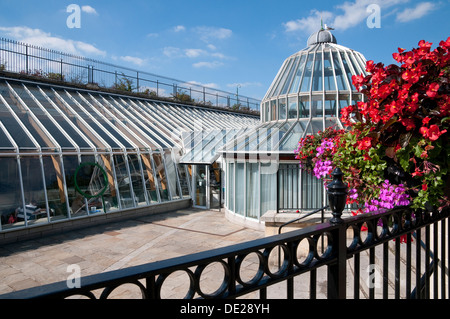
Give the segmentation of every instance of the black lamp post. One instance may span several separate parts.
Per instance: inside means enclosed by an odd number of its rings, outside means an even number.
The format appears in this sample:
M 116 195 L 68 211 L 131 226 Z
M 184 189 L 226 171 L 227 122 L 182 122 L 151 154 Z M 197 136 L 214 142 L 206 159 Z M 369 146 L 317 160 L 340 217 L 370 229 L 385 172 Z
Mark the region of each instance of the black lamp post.
M 335 224 L 343 222 L 341 216 L 346 204 L 347 192 L 347 184 L 343 183 L 342 179 L 343 175 L 342 171 L 337 167 L 333 171 L 331 174 L 333 176 L 333 180 L 327 185 L 327 191 L 328 195 L 329 205 L 331 209 L 333 217 L 330 220 L 330 222 Z

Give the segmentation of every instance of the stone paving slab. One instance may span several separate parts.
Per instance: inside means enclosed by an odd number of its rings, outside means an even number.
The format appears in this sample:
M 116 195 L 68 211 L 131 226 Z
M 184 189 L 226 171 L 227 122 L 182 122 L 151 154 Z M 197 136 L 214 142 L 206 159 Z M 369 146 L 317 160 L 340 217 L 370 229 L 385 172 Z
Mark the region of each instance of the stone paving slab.
M 7 244 L 0 247 L 0 294 L 59 281 L 65 281 L 71 273 L 67 268 L 70 264 L 78 264 L 81 269 L 81 276 L 86 276 L 98 273 L 142 264 L 198 252 L 234 244 L 241 242 L 243 238 L 247 241 L 264 237 L 264 232 L 245 228 L 227 221 L 222 212 L 211 210 L 185 209 L 178 211 L 156 215 L 140 217 L 126 221 L 84 228 L 37 239 Z M 123 289 L 115 293 L 115 297 L 122 297 L 126 294 Z

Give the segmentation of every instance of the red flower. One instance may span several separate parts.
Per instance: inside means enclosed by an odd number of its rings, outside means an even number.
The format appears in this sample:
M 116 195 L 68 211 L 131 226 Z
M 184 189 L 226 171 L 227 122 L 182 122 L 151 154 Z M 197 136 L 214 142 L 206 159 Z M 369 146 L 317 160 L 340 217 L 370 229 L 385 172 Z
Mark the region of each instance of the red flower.
M 358 142 L 358 149 L 363 150 L 367 150 L 371 147 L 372 143 L 371 144 L 372 139 L 369 137 L 364 137 L 363 139 Z
M 439 131 L 439 127 L 436 125 L 431 125 L 427 133 L 428 137 L 431 141 L 435 141 L 443 134 L 447 132 L 447 130 L 445 130 Z
M 435 83 L 431 83 L 426 93 L 430 98 L 435 98 L 437 94 L 437 92 L 439 88 L 439 84 Z
M 428 117 L 423 118 L 422 122 L 424 125 L 428 125 L 430 120 L 431 120 L 431 118 L 427 116 Z
M 428 184 L 422 184 L 422 189 L 423 191 L 427 191 L 428 186 L 426 185 Z

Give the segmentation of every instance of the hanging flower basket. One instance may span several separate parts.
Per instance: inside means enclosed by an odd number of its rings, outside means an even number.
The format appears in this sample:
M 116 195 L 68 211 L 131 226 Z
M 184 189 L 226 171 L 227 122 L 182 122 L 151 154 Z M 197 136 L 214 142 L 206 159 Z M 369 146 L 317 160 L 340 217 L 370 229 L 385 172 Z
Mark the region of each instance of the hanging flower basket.
M 372 60 L 366 63 L 367 76 L 361 75 L 353 76 L 352 80 L 357 90 L 365 95 L 365 101 L 341 109 L 341 122 L 346 128 L 345 130 L 331 127 L 322 132 L 302 138 L 295 153 L 303 169 L 313 172 L 316 177 L 323 179 L 326 185 L 330 180 L 330 172 L 338 166 L 344 174 L 344 180 L 349 186 L 348 204 L 358 204 L 358 213 L 397 206 L 409 205 L 413 208 L 441 208 L 450 205 L 450 177 L 449 173 L 450 147 L 448 136 L 450 121 L 450 54 L 450 37 L 445 41 L 441 41 L 437 49 L 431 50 L 432 43 L 421 40 L 418 47 L 408 51 L 399 48 L 392 56 L 400 65 L 393 64 L 386 67 L 381 63 L 375 64 Z

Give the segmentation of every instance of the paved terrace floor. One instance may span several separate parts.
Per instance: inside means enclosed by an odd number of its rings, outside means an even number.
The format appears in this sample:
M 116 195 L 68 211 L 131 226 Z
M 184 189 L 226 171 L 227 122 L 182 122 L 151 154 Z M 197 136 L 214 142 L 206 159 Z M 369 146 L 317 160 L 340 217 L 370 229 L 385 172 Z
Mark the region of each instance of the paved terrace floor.
M 234 244 L 264 237 L 264 232 L 245 228 L 227 221 L 223 214 L 216 210 L 182 209 L 184 210 L 148 216 L 98 226 L 88 227 L 56 235 L 4 245 L 0 247 L 0 294 L 59 281 L 66 281 L 70 273 L 67 268 L 71 264 L 80 265 L 81 276 L 85 276 L 171 258 Z M 176 295 L 177 286 L 181 281 L 175 277 L 168 286 L 166 297 L 183 297 L 184 293 Z M 117 298 L 139 297 L 138 291 L 129 293 L 131 288 L 125 288 L 114 294 Z

